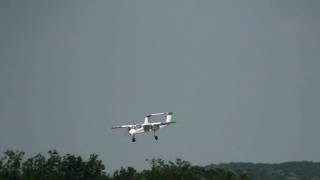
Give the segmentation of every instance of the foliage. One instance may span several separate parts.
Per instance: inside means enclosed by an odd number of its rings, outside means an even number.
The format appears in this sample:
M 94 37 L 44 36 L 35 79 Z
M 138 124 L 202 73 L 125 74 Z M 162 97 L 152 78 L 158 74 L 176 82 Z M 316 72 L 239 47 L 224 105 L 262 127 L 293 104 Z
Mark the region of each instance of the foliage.
M 38 154 L 23 161 L 24 152 L 16 151 L 6 151 L 3 156 L 0 157 L 0 180 L 79 180 L 91 180 L 95 179 L 102 180 L 150 180 L 148 179 L 156 180 L 169 179 L 190 180 L 199 179 L 204 180 L 208 179 L 223 180 L 239 180 L 246 179 L 246 177 L 241 176 L 234 172 L 223 169 L 209 169 L 199 166 L 192 166 L 189 162 L 179 159 L 174 162 L 170 161 L 167 162 L 161 159 L 156 159 L 146 160 L 150 165 L 150 169 L 138 172 L 132 167 L 128 167 L 126 168 L 122 167 L 114 172 L 112 176 L 107 175 L 105 171 L 105 167 L 101 160 L 99 160 L 97 154 L 91 154 L 88 160 L 84 161 L 82 157 L 71 154 L 67 154 L 62 157 L 56 150 L 48 151 L 48 156 Z
M 104 172 L 105 168 L 101 160 L 98 160 L 98 156 L 95 154 L 91 154 L 89 160 L 85 161 L 79 156 L 68 154 L 64 156 L 60 156 L 56 150 L 48 152 L 49 157 L 47 158 L 41 154 L 37 154 L 36 156 L 29 158 L 22 162 L 24 153 L 19 151 L 6 151 L 0 159 L 0 180 L 55 180 L 76 180 L 99 179 L 108 179 Z
M 271 179 L 274 180 L 298 179 L 301 180 L 320 180 L 320 163 L 304 161 L 300 162 L 289 162 L 276 164 L 252 163 L 235 163 L 221 164 L 217 165 L 213 164 L 206 167 L 209 169 L 214 168 L 212 169 L 220 168 L 231 169 L 235 171 L 244 173 L 252 179 L 267 180 Z
M 4 152 L 4 156 L 0 158 L 1 164 L 0 176 L 7 177 L 7 179 L 19 179 L 21 175 L 21 162 L 24 155 L 24 153 L 19 151 L 15 151 L 7 150 L 9 151 Z
M 240 180 L 257 179 L 261 180 L 270 179 L 278 180 L 287 179 L 320 179 L 320 163 L 306 162 L 292 162 L 276 164 L 233 163 L 204 166 L 197 166 L 178 158 L 174 161 L 165 161 L 162 159 L 147 159 L 146 161 L 150 164 L 150 168 L 139 172 L 132 167 L 122 167 L 114 172 L 111 176 L 105 173 L 105 165 L 98 158 L 98 154 L 91 154 L 88 160 L 84 160 L 81 156 L 71 154 L 67 154 L 62 156 L 55 150 L 49 151 L 47 156 L 38 154 L 33 157 L 23 160 L 24 152 L 7 150 L 0 158 L 0 180 L 95 180 L 160 180 L 164 179 L 175 180 Z
M 249 179 L 245 176 L 242 176 L 234 172 L 224 169 L 207 169 L 203 167 L 199 166 L 193 166 L 187 161 L 182 160 L 178 158 L 175 162 L 170 161 L 166 162 L 161 159 L 155 159 L 147 160 L 151 166 L 151 170 L 145 170 L 141 172 L 141 176 L 145 179 L 159 180 L 163 179 L 196 180 L 200 179 L 209 180 L 244 180 Z

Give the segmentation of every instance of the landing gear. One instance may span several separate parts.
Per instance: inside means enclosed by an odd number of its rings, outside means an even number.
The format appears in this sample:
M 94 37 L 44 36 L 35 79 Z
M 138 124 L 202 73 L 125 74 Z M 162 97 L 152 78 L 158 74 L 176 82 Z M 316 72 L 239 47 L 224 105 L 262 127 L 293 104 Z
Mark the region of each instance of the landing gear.
M 154 132 L 154 136 L 155 140 L 158 140 L 158 136 L 155 135 L 155 130 Z
M 132 142 L 135 142 L 136 138 L 134 136 L 132 139 Z

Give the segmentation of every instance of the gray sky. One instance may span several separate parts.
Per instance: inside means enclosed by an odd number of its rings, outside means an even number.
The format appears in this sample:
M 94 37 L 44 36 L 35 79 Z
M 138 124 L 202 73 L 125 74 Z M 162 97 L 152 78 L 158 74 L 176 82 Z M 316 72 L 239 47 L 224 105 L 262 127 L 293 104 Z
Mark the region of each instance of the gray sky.
M 44 153 L 51 149 L 57 149 L 62 153 L 75 153 L 86 157 L 94 151 L 103 159 L 109 170 L 123 166 L 146 167 L 145 158 L 184 159 L 196 164 L 204 164 L 235 161 L 268 162 L 277 162 L 297 160 L 307 160 L 320 161 L 319 153 L 320 101 L 320 60 L 320 0 L 222 1 L 63 1 L 18 1 L 6 0 L 0 3 L 0 150 L 19 149 L 27 152 L 29 156 L 39 152 Z M 173 111 L 178 123 L 159 132 L 159 141 L 155 142 L 152 135 L 138 136 L 136 143 L 131 143 L 125 130 L 113 131 L 109 128 L 116 123 L 141 123 L 146 112 Z

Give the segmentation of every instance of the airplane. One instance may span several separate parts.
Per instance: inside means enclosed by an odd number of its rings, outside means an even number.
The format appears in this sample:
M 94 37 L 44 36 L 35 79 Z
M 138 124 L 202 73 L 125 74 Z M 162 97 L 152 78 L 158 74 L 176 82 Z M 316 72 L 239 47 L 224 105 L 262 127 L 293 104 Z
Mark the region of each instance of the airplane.
M 112 129 L 125 128 L 129 129 L 128 130 L 129 136 L 130 134 L 132 138 L 132 142 L 135 142 L 136 140 L 136 135 L 141 133 L 145 133 L 153 131 L 155 140 L 158 140 L 158 136 L 156 136 L 156 131 L 161 129 L 162 128 L 170 125 L 177 122 L 172 120 L 173 116 L 173 113 L 171 112 L 165 112 L 161 113 L 151 113 L 146 115 L 144 121 L 145 122 L 141 124 L 129 125 L 131 124 L 125 125 L 116 125 L 112 127 Z M 152 116 L 164 116 L 166 117 L 164 122 L 149 122 Z

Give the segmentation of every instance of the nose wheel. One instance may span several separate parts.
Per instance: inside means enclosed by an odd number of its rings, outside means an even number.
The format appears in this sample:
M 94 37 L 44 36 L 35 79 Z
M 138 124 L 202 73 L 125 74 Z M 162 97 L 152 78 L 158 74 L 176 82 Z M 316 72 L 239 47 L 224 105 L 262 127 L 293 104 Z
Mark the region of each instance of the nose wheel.
M 134 136 L 132 139 L 132 142 L 135 142 L 136 140 L 136 138 Z

